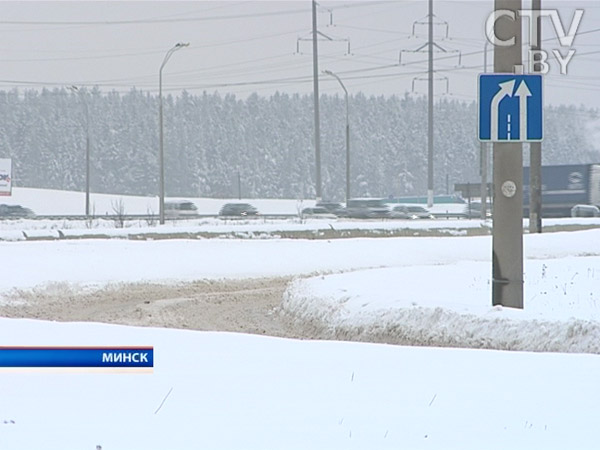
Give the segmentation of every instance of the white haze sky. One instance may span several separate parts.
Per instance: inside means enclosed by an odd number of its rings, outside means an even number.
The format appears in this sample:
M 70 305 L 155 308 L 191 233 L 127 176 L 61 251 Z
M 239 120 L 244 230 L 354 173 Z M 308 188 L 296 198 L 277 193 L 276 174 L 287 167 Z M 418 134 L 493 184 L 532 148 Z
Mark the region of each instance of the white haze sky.
M 175 52 L 163 70 L 163 90 L 176 95 L 184 89 L 192 93 L 210 92 L 231 93 L 243 98 L 252 93 L 269 95 L 275 92 L 312 93 L 311 1 L 222 1 L 152 2 L 144 1 L 80 2 L 0 2 L 0 89 L 54 87 L 73 85 L 125 92 L 134 88 L 157 93 L 159 68 L 167 51 L 177 42 L 189 42 L 190 46 Z M 401 50 L 415 50 L 426 43 L 426 26 L 417 24 L 413 35 L 413 22 L 426 19 L 428 0 L 406 1 L 346 1 L 320 1 L 318 20 L 320 32 L 334 40 L 319 42 L 319 71 L 331 70 L 340 76 L 351 94 L 361 91 L 368 95 L 388 95 L 409 93 L 426 94 L 427 53 L 402 52 L 402 65 L 398 64 Z M 444 25 L 435 26 L 436 40 L 446 53 L 436 53 L 436 95 L 467 101 L 476 100 L 478 75 L 483 69 L 484 21 L 494 7 L 493 0 L 461 1 L 434 0 L 436 20 L 448 22 L 448 37 Z M 544 8 L 557 8 L 567 28 L 576 9 L 584 9 L 585 13 L 573 46 L 577 53 L 569 66 L 567 75 L 560 75 L 558 63 L 551 57 L 551 73 L 546 77 L 545 103 L 550 104 L 583 104 L 589 107 L 600 107 L 600 5 L 598 1 L 544 1 Z M 569 49 L 560 47 L 549 19 L 544 19 L 544 45 L 548 50 L 560 49 L 565 55 Z M 320 93 L 342 94 L 341 88 L 332 77 L 322 75 Z M 490 71 L 493 67 L 493 54 L 490 50 L 488 59 Z M 530 0 L 523 0 L 524 7 L 530 7 Z M 350 55 L 346 39 L 350 41 Z

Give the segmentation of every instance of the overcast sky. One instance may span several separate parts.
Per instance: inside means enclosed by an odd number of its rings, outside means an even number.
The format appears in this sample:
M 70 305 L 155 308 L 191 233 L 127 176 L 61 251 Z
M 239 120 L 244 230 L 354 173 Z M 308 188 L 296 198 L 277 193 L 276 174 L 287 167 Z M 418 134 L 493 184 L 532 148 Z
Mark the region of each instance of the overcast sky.
M 0 2 L 0 89 L 66 85 L 97 86 L 104 91 L 126 92 L 133 87 L 152 92 L 158 92 L 158 71 L 166 53 L 176 42 L 189 42 L 190 46 L 175 52 L 163 70 L 163 90 L 176 94 L 185 89 L 193 93 L 209 92 L 232 93 L 243 98 L 253 92 L 267 96 L 276 91 L 291 93 L 307 93 L 312 91 L 311 1 L 279 1 L 103 2 Z M 426 30 L 427 0 L 405 1 L 320 1 L 318 19 L 321 36 L 319 43 L 319 70 L 330 70 L 338 74 L 352 94 L 361 91 L 369 95 L 426 94 L 427 54 L 413 52 L 426 43 Z M 434 1 L 436 43 L 444 50 L 436 54 L 436 95 L 474 102 L 477 94 L 477 75 L 483 68 L 486 18 L 493 9 L 493 0 L 461 1 Z M 570 25 L 575 9 L 584 9 L 584 15 L 572 48 L 576 51 L 566 75 L 561 75 L 554 56 L 550 56 L 551 73 L 546 77 L 545 102 L 553 104 L 564 103 L 600 107 L 600 1 L 573 1 L 543 2 L 545 8 L 558 8 L 566 28 Z M 566 55 L 570 48 L 560 46 L 550 19 L 544 19 L 544 45 L 548 50 L 559 49 Z M 321 93 L 343 93 L 333 78 L 322 75 Z M 488 62 L 493 69 L 491 45 Z

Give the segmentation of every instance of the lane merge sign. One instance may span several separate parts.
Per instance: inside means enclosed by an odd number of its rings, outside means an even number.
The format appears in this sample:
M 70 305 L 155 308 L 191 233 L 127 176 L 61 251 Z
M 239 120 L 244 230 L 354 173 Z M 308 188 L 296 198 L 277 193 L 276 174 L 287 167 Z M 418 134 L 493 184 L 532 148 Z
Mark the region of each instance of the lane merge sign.
M 486 74 L 480 74 L 478 86 L 479 140 L 483 142 L 540 142 L 543 138 L 543 110 L 542 87 L 542 75 Z

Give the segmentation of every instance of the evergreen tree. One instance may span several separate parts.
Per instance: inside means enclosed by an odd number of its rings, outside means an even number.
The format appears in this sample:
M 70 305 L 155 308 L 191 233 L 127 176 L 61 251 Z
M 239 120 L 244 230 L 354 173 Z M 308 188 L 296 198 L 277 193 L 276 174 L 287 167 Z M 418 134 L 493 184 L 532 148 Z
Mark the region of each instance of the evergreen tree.
M 276 93 L 268 98 L 254 94 L 242 101 L 231 94 L 207 93 L 196 95 L 185 91 L 179 96 L 163 96 L 164 114 L 165 184 L 167 196 L 236 198 L 240 190 L 243 197 L 313 198 L 315 194 L 315 163 L 312 96 L 307 95 Z M 0 156 L 13 158 L 15 185 L 84 191 L 85 185 L 86 105 L 89 114 L 91 146 L 91 189 L 95 192 L 147 195 L 158 195 L 158 97 L 135 89 L 124 94 L 101 91 L 97 88 L 75 92 L 56 89 L 0 91 Z M 427 103 L 425 97 L 401 96 L 368 96 L 358 93 L 350 96 L 351 182 L 352 196 L 424 195 L 427 188 Z M 442 98 L 435 106 L 434 172 L 436 193 L 452 192 L 454 183 L 479 180 L 479 144 L 476 138 L 477 105 Z M 543 164 L 598 163 L 600 158 L 589 132 L 597 119 L 597 111 L 572 106 L 546 107 Z M 345 199 L 345 98 L 339 94 L 320 98 L 323 198 L 339 201 Z

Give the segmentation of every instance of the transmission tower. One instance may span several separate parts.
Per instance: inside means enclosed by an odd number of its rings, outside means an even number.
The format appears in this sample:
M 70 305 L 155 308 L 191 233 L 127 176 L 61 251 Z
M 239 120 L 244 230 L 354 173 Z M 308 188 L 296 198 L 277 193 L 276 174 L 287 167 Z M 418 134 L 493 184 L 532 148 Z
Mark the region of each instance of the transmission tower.
M 411 50 L 400 50 L 399 57 L 399 64 L 403 66 L 402 57 L 403 53 L 428 53 L 428 73 L 427 77 L 417 77 L 413 78 L 412 89 L 414 93 L 415 89 L 415 82 L 423 80 L 428 80 L 428 171 L 427 206 L 432 208 L 434 200 L 433 159 L 433 141 L 434 135 L 433 131 L 434 121 L 434 82 L 435 78 L 434 61 L 434 53 L 440 53 L 449 54 L 456 53 L 458 57 L 458 64 L 460 67 L 462 60 L 462 56 L 460 50 L 450 50 L 443 47 L 436 42 L 434 38 L 434 27 L 443 27 L 445 31 L 444 37 L 439 40 L 446 40 L 449 35 L 449 26 L 447 22 L 437 19 L 433 12 L 433 0 L 429 0 L 429 9 L 428 14 L 425 18 L 413 22 L 412 33 L 411 37 L 418 38 L 417 31 L 418 27 L 426 25 L 428 28 L 428 35 L 427 42 L 415 49 Z M 438 80 L 446 80 L 446 93 L 449 93 L 449 81 L 447 77 L 438 77 Z
M 296 53 L 300 55 L 300 42 L 305 41 L 312 41 L 313 65 L 313 85 L 314 107 L 314 131 L 316 178 L 316 197 L 317 201 L 322 199 L 321 157 L 320 138 L 319 94 L 318 44 L 318 41 L 327 41 L 329 42 L 342 41 L 347 43 L 347 54 L 350 54 L 350 43 L 349 39 L 344 39 L 334 38 L 327 35 L 318 30 L 317 17 L 317 9 L 318 3 L 314 0 L 312 0 L 312 30 L 307 36 L 298 38 L 296 44 Z M 328 11 L 330 15 L 329 24 L 333 26 L 333 15 L 331 10 Z

